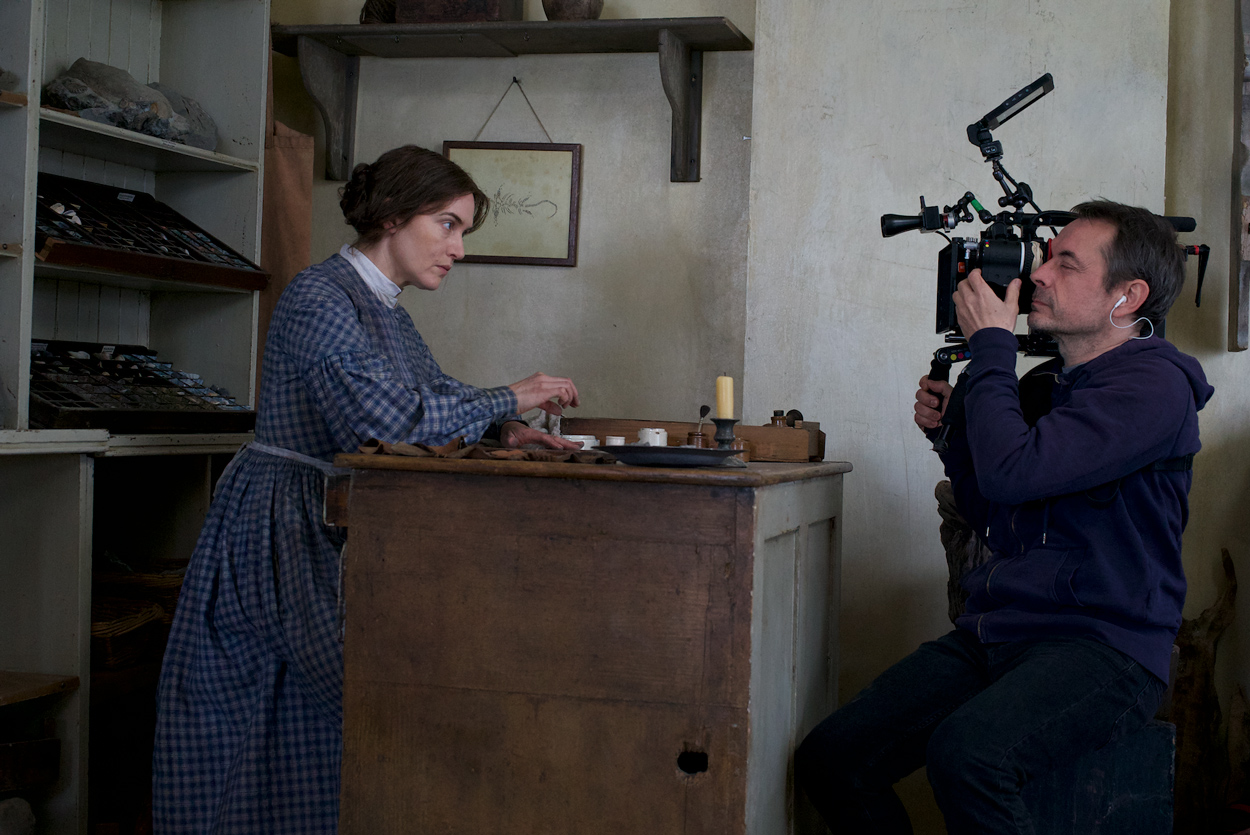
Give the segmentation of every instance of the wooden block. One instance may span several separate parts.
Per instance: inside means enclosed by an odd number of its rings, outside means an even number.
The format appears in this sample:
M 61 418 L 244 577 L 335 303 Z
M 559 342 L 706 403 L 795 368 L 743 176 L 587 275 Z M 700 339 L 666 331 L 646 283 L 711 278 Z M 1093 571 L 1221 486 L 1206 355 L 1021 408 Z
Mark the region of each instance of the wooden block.
M 805 462 L 810 460 L 817 450 L 811 433 L 803 429 L 773 426 L 744 426 L 740 425 L 735 428 L 735 435 L 751 442 L 752 446 L 752 460 L 761 461 L 790 462 Z

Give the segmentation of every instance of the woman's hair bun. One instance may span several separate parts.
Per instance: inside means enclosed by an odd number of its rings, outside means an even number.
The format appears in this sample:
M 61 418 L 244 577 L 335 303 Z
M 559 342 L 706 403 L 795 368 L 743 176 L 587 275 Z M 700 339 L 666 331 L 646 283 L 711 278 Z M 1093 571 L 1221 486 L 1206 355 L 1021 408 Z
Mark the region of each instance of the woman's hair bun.
M 340 196 L 340 207 L 345 217 L 351 222 L 353 217 L 361 207 L 367 205 L 371 196 L 373 181 L 373 167 L 368 163 L 359 163 L 353 170 L 349 181 L 343 186 Z

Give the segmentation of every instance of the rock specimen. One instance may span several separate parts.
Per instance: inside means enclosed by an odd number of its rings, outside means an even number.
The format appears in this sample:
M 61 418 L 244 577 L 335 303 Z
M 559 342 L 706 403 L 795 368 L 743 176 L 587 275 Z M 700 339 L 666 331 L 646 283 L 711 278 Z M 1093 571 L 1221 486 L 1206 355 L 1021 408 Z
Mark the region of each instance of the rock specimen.
M 100 63 L 80 58 L 63 74 L 44 87 L 43 104 L 71 111 L 86 119 L 209 150 L 216 147 L 216 125 L 198 102 L 159 85 L 148 86 L 140 83 L 124 70 Z
M 13 797 L 0 802 L 0 835 L 34 835 L 36 822 L 30 806 L 26 800 L 17 797 Z
M 215 122 L 198 101 L 157 82 L 150 85 L 150 88 L 161 93 L 168 99 L 176 114 L 188 122 L 187 132 L 183 138 L 174 138 L 174 140 L 205 150 L 215 150 L 217 143 L 217 127 Z

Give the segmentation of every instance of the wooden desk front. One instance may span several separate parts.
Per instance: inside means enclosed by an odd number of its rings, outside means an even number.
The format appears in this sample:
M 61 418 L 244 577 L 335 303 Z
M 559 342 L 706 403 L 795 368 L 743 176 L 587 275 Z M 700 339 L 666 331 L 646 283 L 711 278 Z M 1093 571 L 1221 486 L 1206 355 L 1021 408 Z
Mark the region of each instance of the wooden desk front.
M 776 835 L 805 829 L 794 809 L 791 757 L 796 742 L 835 706 L 838 584 L 842 463 L 752 464 L 748 470 L 670 470 L 613 466 L 434 460 L 379 456 L 340 456 L 338 464 L 351 467 L 345 571 L 345 661 L 342 832 L 542 835 L 603 833 Z

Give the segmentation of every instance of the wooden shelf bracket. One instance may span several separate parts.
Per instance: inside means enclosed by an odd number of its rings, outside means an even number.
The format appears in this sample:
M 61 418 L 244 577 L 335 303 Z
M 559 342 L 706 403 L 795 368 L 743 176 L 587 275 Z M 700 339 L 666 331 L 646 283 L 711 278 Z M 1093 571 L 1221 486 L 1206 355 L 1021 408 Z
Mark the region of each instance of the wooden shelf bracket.
M 672 30 L 664 29 L 659 32 L 659 63 L 663 87 L 672 109 L 671 182 L 698 182 L 700 178 L 701 117 L 702 113 L 702 51 L 694 49 Z
M 344 182 L 349 178 L 354 158 L 356 108 L 359 79 L 359 56 L 339 52 L 309 37 L 300 35 L 298 39 L 298 61 L 303 82 L 321 115 L 325 126 L 326 162 L 326 179 Z

